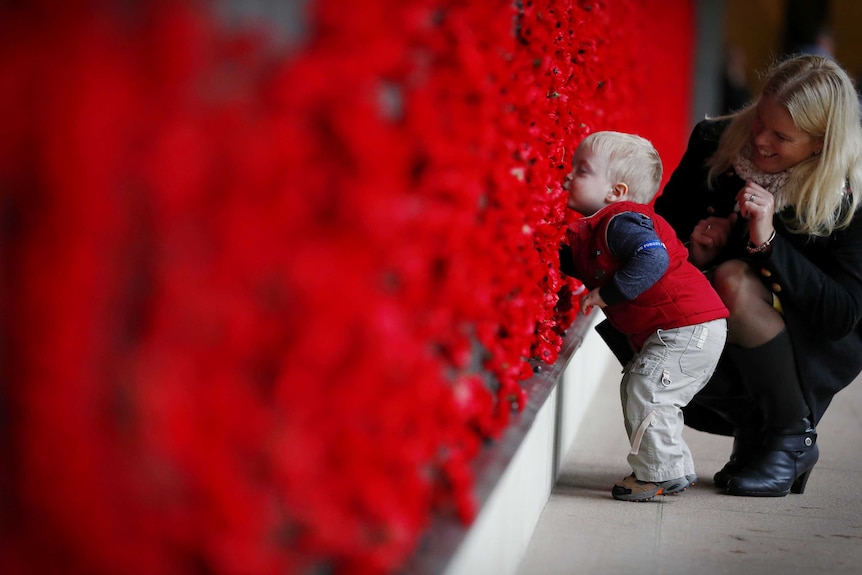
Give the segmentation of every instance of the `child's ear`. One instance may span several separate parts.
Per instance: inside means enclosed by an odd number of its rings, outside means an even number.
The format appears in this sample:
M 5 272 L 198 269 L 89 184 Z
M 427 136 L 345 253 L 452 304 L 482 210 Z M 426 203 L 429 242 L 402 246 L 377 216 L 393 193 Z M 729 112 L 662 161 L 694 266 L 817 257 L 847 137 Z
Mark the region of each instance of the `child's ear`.
M 628 195 L 628 189 L 627 184 L 622 182 L 618 182 L 613 186 L 608 195 L 608 200 L 612 202 L 626 200 Z

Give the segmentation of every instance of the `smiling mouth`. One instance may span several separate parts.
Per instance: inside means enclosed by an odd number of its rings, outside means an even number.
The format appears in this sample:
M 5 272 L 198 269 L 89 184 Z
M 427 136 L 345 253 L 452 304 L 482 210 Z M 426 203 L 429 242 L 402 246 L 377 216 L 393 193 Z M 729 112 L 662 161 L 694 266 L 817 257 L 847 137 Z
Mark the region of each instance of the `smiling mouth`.
M 777 155 L 774 153 L 767 152 L 767 151 L 761 148 L 757 148 L 757 155 L 760 157 L 767 158 L 771 158 L 775 156 Z

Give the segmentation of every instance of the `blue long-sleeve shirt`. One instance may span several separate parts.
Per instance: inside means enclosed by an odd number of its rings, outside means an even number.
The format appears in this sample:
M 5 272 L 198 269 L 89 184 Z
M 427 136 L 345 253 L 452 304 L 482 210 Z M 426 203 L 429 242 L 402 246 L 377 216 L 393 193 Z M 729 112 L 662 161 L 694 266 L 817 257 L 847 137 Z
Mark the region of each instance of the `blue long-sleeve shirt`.
M 669 254 L 654 229 L 651 219 L 645 215 L 633 212 L 623 212 L 612 219 L 607 230 L 608 244 L 614 256 L 625 263 L 614 276 L 612 282 L 601 288 L 600 295 L 609 306 L 624 300 L 632 300 L 656 283 L 667 270 L 669 263 Z

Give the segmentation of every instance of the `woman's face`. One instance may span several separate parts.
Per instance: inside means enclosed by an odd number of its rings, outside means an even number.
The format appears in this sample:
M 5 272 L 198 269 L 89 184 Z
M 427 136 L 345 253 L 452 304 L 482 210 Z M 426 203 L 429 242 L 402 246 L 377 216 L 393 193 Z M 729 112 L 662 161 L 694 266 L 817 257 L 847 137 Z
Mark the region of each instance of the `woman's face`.
M 753 139 L 754 147 L 752 161 L 757 168 L 767 173 L 778 173 L 793 167 L 822 149 L 822 138 L 815 137 L 798 128 L 786 108 L 771 97 L 763 96 L 757 106 L 757 115 L 753 124 Z

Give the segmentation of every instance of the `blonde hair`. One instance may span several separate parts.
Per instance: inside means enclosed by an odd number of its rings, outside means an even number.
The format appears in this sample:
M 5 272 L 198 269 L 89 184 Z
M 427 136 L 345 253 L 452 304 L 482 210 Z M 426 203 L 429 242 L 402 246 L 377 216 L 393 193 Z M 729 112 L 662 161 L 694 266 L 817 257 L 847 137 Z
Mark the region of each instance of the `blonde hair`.
M 658 152 L 649 140 L 636 135 L 612 131 L 600 131 L 588 135 L 580 144 L 596 154 L 607 158 L 608 178 L 612 183 L 625 183 L 628 188 L 628 200 L 646 205 L 652 200 L 658 191 L 662 176 L 662 164 Z
M 801 55 L 780 62 L 770 70 L 760 95 L 754 102 L 739 112 L 723 117 L 731 120 L 720 140 L 718 149 L 710 161 L 709 181 L 711 186 L 717 176 L 732 166 L 735 157 L 752 142 L 752 126 L 757 118 L 757 103 L 766 96 L 785 107 L 798 128 L 823 141 L 822 152 L 805 160 L 793 167 L 782 192 L 787 204 L 794 207 L 793 213 L 782 212 L 783 223 L 793 232 L 824 236 L 850 224 L 862 196 L 862 129 L 859 100 L 852 81 L 840 66 L 827 58 L 811 55 Z M 843 193 L 846 187 L 857 190 L 857 194 Z

